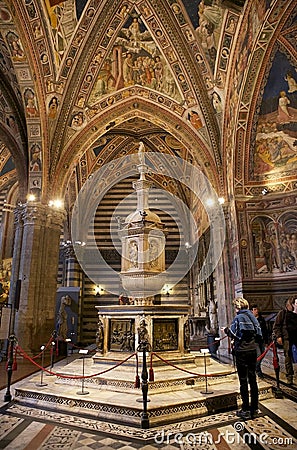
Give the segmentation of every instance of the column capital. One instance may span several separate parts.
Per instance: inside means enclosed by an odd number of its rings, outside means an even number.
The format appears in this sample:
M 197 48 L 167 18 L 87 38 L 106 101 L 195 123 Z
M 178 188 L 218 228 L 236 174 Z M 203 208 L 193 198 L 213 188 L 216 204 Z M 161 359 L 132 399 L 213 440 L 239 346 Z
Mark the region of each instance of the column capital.
M 15 212 L 17 221 L 23 220 L 24 225 L 33 225 L 48 226 L 60 228 L 61 227 L 66 216 L 66 212 L 63 210 L 58 210 L 47 205 L 31 202 L 33 203 L 27 203 L 17 207 Z

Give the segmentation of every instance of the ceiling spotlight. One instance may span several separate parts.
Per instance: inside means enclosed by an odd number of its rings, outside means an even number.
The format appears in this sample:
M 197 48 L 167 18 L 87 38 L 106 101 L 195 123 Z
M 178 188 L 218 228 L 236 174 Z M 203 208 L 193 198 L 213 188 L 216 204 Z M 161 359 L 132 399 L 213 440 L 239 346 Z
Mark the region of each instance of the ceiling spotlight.
M 210 198 L 209 197 L 206 201 L 207 206 L 213 206 L 215 204 L 214 199 Z
M 57 209 L 61 209 L 63 206 L 63 201 L 59 199 L 54 199 L 56 200 L 50 200 L 49 202 L 49 206 L 52 207 L 56 208 Z

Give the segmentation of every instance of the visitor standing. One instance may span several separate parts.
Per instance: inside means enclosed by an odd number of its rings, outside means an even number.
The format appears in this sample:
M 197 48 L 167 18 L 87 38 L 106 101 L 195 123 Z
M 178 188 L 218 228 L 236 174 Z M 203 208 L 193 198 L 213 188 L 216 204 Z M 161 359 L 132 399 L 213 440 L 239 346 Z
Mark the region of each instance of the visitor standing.
M 265 347 L 268 343 L 268 332 L 266 322 L 264 318 L 260 312 L 258 307 L 255 303 L 251 307 L 251 311 L 256 319 L 257 319 L 261 328 L 262 333 L 262 337 L 263 339 L 256 343 L 257 345 L 257 358 L 261 355 L 262 355 L 265 350 Z M 257 359 L 256 368 L 256 373 L 259 378 L 264 378 L 264 375 L 261 368 L 262 359 L 258 360 Z
M 262 333 L 259 323 L 249 309 L 249 304 L 247 300 L 242 297 L 240 297 L 233 300 L 233 304 L 235 308 L 236 314 L 229 328 L 223 328 L 223 331 L 232 339 L 233 345 L 233 353 L 235 358 L 238 376 L 240 384 L 240 391 L 242 402 L 242 409 L 236 413 L 243 420 L 256 418 L 258 410 L 258 388 L 256 376 L 256 365 L 257 359 L 256 340 L 262 339 Z M 249 399 L 249 386 L 250 388 L 250 402 Z
M 287 381 L 288 385 L 292 385 L 293 383 L 294 370 L 292 356 L 292 346 L 293 344 L 297 345 L 297 298 L 293 297 L 287 298 L 287 300 L 284 308 L 277 314 L 273 328 L 273 334 L 278 344 L 283 346 L 284 353 L 285 359 L 285 366 Z

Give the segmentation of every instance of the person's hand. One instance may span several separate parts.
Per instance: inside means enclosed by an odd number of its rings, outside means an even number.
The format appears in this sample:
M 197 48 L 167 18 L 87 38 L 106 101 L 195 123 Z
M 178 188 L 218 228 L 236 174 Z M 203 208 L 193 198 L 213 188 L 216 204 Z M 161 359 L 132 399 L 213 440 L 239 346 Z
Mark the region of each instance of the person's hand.
M 277 340 L 276 340 L 279 345 L 283 345 L 282 337 L 278 337 Z

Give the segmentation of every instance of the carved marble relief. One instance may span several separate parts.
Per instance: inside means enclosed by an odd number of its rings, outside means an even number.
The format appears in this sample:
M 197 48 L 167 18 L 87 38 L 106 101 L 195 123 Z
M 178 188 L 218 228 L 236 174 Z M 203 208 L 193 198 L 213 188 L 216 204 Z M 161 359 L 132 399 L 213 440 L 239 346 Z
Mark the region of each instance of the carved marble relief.
M 134 319 L 128 320 L 114 319 L 110 319 L 110 351 L 134 351 L 135 343 L 135 326 Z

